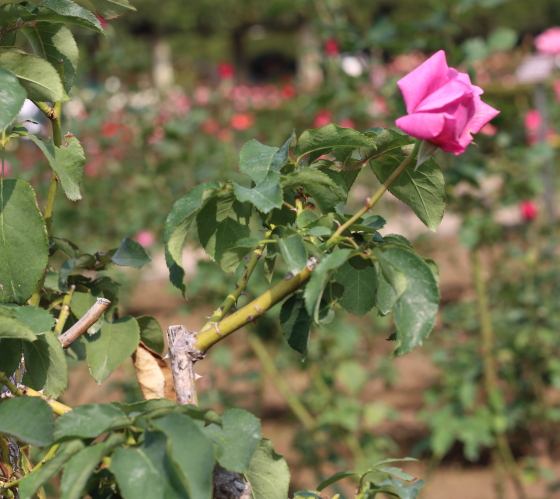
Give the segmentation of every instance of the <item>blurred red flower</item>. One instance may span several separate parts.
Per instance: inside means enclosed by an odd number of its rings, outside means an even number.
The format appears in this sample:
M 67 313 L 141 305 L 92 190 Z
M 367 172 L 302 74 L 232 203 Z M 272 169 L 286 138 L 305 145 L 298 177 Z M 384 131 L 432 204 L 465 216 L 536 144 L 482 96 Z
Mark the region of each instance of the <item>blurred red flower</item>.
M 533 201 L 525 200 L 520 203 L 520 209 L 522 217 L 524 221 L 529 222 L 535 219 L 538 214 L 538 210 L 536 206 Z
M 484 134 L 482 135 L 492 136 L 496 135 L 496 134 L 498 130 L 496 126 L 490 123 L 485 124 L 479 133 Z
M 337 42 L 334 38 L 329 38 L 325 43 L 324 48 L 326 53 L 330 56 L 338 55 L 340 51 L 339 50 L 339 46 Z
M 332 114 L 329 110 L 323 109 L 317 111 L 313 124 L 314 129 L 315 128 L 319 128 L 327 125 L 331 123 L 332 121 Z
M 281 94 L 284 99 L 290 99 L 294 97 L 295 97 L 296 93 L 295 87 L 293 85 L 289 84 L 285 84 L 281 89 Z
M 237 113 L 232 116 L 230 123 L 231 127 L 239 131 L 248 129 L 252 127 L 254 123 L 254 118 L 252 114 L 248 113 Z
M 101 132 L 103 137 L 107 138 L 111 138 L 115 136 L 118 132 L 119 130 L 119 124 L 112 122 L 107 122 L 102 125 Z
M 214 119 L 208 118 L 202 122 L 200 127 L 203 133 L 207 134 L 212 135 L 218 132 L 220 125 Z
M 524 122 L 525 127 L 528 132 L 533 132 L 537 131 L 540 127 L 542 122 L 542 117 L 539 111 L 535 109 L 531 109 L 526 112 Z
M 218 64 L 218 74 L 220 79 L 223 80 L 230 79 L 234 78 L 235 74 L 235 69 L 233 65 L 229 63 L 225 62 L 222 62 Z
M 352 119 L 348 118 L 344 118 L 344 119 L 340 121 L 339 125 L 340 127 L 349 128 L 355 129 L 355 124 Z

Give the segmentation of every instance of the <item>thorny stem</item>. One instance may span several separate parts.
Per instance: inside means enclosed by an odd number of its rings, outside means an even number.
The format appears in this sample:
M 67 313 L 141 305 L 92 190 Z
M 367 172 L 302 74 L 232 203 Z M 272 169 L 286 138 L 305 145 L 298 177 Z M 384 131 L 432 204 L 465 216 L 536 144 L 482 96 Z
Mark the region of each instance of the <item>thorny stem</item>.
M 213 324 L 218 323 L 223 319 L 231 308 L 237 301 L 247 286 L 249 280 L 257 264 L 263 253 L 263 248 L 265 243 L 263 240 L 259 245 L 252 253 L 243 273 L 237 282 L 233 291 L 229 294 L 221 305 L 208 320 L 201 330 L 203 332 L 211 329 Z M 265 236 L 265 241 L 270 235 L 270 231 L 268 231 Z
M 482 341 L 482 351 L 484 370 L 484 380 L 488 405 L 495 418 L 502 416 L 501 409 L 497 407 L 496 398 L 499 393 L 498 381 L 495 355 L 495 341 L 491 315 L 488 299 L 488 293 L 481 263 L 481 247 L 472 250 L 472 267 L 479 312 Z M 505 468 L 510 477 L 516 490 L 517 495 L 521 499 L 526 497 L 519 475 L 519 471 L 504 430 L 494 425 L 494 429 L 498 451 L 504 463 Z
M 311 258 L 304 269 L 296 275 L 289 274 L 283 279 L 277 283 L 260 296 L 233 314 L 225 318 L 218 323 L 213 323 L 209 329 L 202 331 L 198 334 L 196 348 L 204 352 L 212 346 L 230 334 L 263 315 L 271 308 L 283 299 L 301 287 L 311 276 L 312 270 L 318 262 L 315 258 Z
M 337 229 L 335 233 L 328 239 L 324 245 L 323 249 L 327 249 L 340 241 L 340 235 L 349 227 L 374 206 L 393 183 L 406 169 L 416 157 L 420 146 L 421 141 L 417 140 L 413 149 L 407 157 L 380 187 L 376 192 L 365 204 L 359 211 Z
M 55 414 L 62 415 L 73 409 L 57 401 L 53 400 L 46 396 L 30 388 L 26 387 L 22 389 L 18 387 L 10 381 L 9 377 L 4 373 L 0 371 L 0 384 L 4 385 L 11 391 L 14 396 L 20 397 L 31 396 L 36 397 L 40 397 L 48 403 Z
M 53 445 L 48 452 L 39 463 L 37 463 L 30 472 L 31 474 L 39 469 L 48 461 L 53 457 L 60 447 L 61 443 Z M 11 488 L 19 484 L 24 477 L 18 479 L 4 484 L 3 487 L 6 488 Z M 28 474 L 24 475 L 28 477 Z
M 54 332 L 57 336 L 61 335 L 64 328 L 66 322 L 70 314 L 70 303 L 75 289 L 75 285 L 72 285 L 69 292 L 64 295 L 60 312 L 56 326 Z

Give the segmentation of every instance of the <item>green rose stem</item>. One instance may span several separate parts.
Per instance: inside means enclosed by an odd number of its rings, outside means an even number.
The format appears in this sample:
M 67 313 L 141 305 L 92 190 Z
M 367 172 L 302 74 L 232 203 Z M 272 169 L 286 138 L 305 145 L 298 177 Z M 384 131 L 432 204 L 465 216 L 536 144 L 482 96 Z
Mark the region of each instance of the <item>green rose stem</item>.
M 337 229 L 335 233 L 324 243 L 322 249 L 326 249 L 338 243 L 341 238 L 341 234 L 374 206 L 393 183 L 406 169 L 413 161 L 417 156 L 420 145 L 422 141 L 417 140 L 411 152 L 407 157 L 397 168 L 381 186 L 376 192 L 365 204 L 360 210 Z
M 263 253 L 263 249 L 265 244 L 263 241 L 252 253 L 243 273 L 237 282 L 234 289 L 226 298 L 219 308 L 214 311 L 213 315 L 209 318 L 207 323 L 201 328 L 201 332 L 211 329 L 213 325 L 219 323 L 224 318 L 227 313 L 235 304 L 246 288 L 249 280 L 257 264 Z M 271 230 L 266 233 L 265 239 L 270 238 Z
M 34 102 L 37 106 L 46 116 L 51 121 L 53 137 L 53 145 L 57 147 L 62 147 L 62 131 L 61 124 L 62 102 L 55 102 L 53 109 L 43 102 Z M 58 183 L 58 177 L 53 170 L 51 177 L 44 213 L 44 217 L 47 233 L 50 236 Z M 46 271 L 39 281 L 37 289 L 30 299 L 29 305 L 39 306 L 41 293 L 46 277 Z M 63 61 L 58 60 L 58 70 L 62 82 L 65 82 L 63 67 Z
M 73 409 L 36 391 L 30 388 L 26 387 L 23 389 L 19 388 L 11 382 L 8 376 L 4 372 L 0 372 L 0 385 L 3 384 L 11 391 L 14 396 L 21 397 L 29 396 L 36 397 L 40 397 L 47 402 L 55 414 L 60 416 Z
M 495 340 L 488 298 L 488 293 L 481 263 L 481 248 L 477 247 L 471 252 L 474 281 L 479 311 L 485 388 L 489 407 L 494 417 L 493 431 L 495 435 L 497 447 L 505 468 L 513 483 L 519 498 L 524 499 L 526 496 L 522 485 L 517 466 L 504 430 L 495 421 L 498 417 L 503 416 L 501 405 L 498 398 L 500 394 L 499 390 L 495 354 Z
M 310 277 L 316 262 L 310 260 L 307 266 L 299 273 L 295 275 L 290 274 L 284 279 L 276 284 L 262 295 L 244 307 L 228 317 L 224 318 L 227 312 L 237 300 L 245 288 L 248 280 L 262 254 L 262 244 L 252 254 L 248 265 L 238 282 L 234 291 L 227 297 L 222 306 L 217 309 L 198 335 L 196 347 L 201 351 L 205 351 L 228 335 L 261 316 L 283 299 L 304 285 Z M 341 234 L 357 220 L 376 204 L 397 178 L 401 175 L 417 156 L 421 141 L 417 141 L 409 155 L 395 170 L 372 197 L 366 203 L 363 208 L 337 229 L 331 238 L 324 243 L 322 249 L 327 249 L 336 244 L 342 239 Z

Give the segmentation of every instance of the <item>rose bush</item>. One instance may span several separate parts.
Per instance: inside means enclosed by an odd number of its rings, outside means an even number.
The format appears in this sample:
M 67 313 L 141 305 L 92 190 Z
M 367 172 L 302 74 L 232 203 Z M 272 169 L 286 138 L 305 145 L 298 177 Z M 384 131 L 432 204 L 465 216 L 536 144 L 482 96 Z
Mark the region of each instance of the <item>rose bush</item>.
M 479 132 L 481 128 L 500 112 L 481 101 L 482 89 L 472 84 L 468 75 L 448 67 L 444 51 L 439 51 L 397 83 L 403 96 L 408 114 L 396 120 L 397 126 L 411 136 L 431 142 L 447 152 L 452 152 L 457 155 L 463 153 L 473 139 L 471 134 Z

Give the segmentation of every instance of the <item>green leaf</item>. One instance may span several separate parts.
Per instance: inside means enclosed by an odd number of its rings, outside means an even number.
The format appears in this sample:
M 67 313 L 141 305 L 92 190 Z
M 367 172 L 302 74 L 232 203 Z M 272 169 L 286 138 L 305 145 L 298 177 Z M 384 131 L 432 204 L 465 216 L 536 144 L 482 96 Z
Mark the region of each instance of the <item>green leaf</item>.
M 328 255 L 316 266 L 311 275 L 311 277 L 305 289 L 304 296 L 307 311 L 317 324 L 319 321 L 319 306 L 325 287 L 335 272 L 345 263 L 352 251 L 349 249 L 338 249 Z
M 197 214 L 209 199 L 217 193 L 221 186 L 219 182 L 212 182 L 199 185 L 190 190 L 187 194 L 175 202 L 166 220 L 164 231 L 164 236 L 166 263 L 170 272 L 170 282 L 184 294 L 186 290 L 184 283 L 185 272 L 182 266 L 182 252 L 188 230 Z
M 126 404 L 121 402 L 113 402 L 110 404 L 114 405 L 124 411 L 127 416 L 132 416 L 136 413 L 147 413 L 154 410 L 167 409 L 175 410 L 178 407 L 176 403 L 168 399 L 151 399 L 130 404 Z
M 372 140 L 356 131 L 348 128 L 343 128 L 333 124 L 330 124 L 321 128 L 304 131 L 299 138 L 294 149 L 298 165 L 303 156 L 310 153 L 310 158 L 312 162 L 320 156 L 329 153 L 334 149 L 343 150 L 353 150 L 362 147 L 371 147 Z
M 294 140 L 295 136 L 295 130 L 292 130 L 291 135 L 281 148 L 274 154 L 272 158 L 269 166 L 269 170 L 276 171 L 280 171 L 284 165 L 288 162 L 289 157 L 290 143 Z
M 406 277 L 406 288 L 398 299 L 395 312 L 395 321 L 397 329 L 397 344 L 394 355 L 402 355 L 412 350 L 423 343 L 431 331 L 435 323 L 439 302 L 439 291 L 437 283 L 429 266 L 418 256 L 410 250 L 396 246 L 382 250 L 377 248 L 374 252 L 384 271 L 388 269 L 394 269 Z M 402 286 L 402 279 L 399 285 L 393 287 L 398 295 L 400 291 L 397 286 Z
M 235 195 L 240 202 L 249 202 L 254 205 L 257 209 L 264 213 L 268 213 L 275 208 L 281 208 L 283 200 L 283 192 L 279 185 L 280 177 L 280 173 L 271 170 L 265 177 L 252 188 L 246 188 L 234 182 Z
M 54 102 L 64 100 L 65 96 L 64 89 L 57 70 L 45 60 L 37 56 L 14 50 L 10 50 L 0 54 L 0 66 L 10 71 L 17 77 L 20 84 L 25 90 L 28 98 L 33 100 Z
M 166 450 L 167 438 L 159 432 L 146 432 L 145 440 L 140 448 L 119 448 L 112 454 L 110 468 L 116 479 L 124 499 L 157 498 L 173 499 L 186 497 L 185 491 L 178 492 L 174 489 L 173 476 L 170 472 L 174 471 Z
M 17 78 L 12 72 L 5 68 L 0 68 L 0 132 L 6 129 L 18 115 L 22 107 L 26 97 L 26 93 L 24 89 L 19 83 Z
M 376 303 L 376 293 L 378 285 L 377 275 L 377 271 L 374 266 L 370 265 L 364 266 L 358 269 L 355 263 L 353 266 L 354 258 L 349 261 L 344 263 L 337 272 L 334 277 L 335 280 L 344 286 L 344 294 L 338 303 L 347 311 L 359 317 L 361 317 L 370 311 Z M 362 257 L 354 257 L 358 260 Z
M 178 468 L 181 480 L 187 491 L 190 499 L 210 499 L 212 495 L 212 475 L 215 462 L 213 444 L 204 434 L 200 428 L 187 416 L 175 412 L 152 422 L 152 425 L 163 432 L 168 438 L 168 451 L 173 461 Z
M 352 395 L 357 395 L 363 388 L 368 379 L 368 373 L 361 364 L 354 360 L 346 360 L 339 364 L 336 370 L 335 377 L 348 391 Z
M 16 371 L 21 361 L 23 351 L 23 347 L 21 341 L 17 339 L 0 339 L 0 371 L 3 372 L 9 376 Z
M 249 470 L 246 477 L 251 486 L 253 499 L 287 499 L 290 479 L 288 467 L 284 458 L 275 452 L 271 443 L 268 439 L 262 439 L 259 446 L 256 450 L 251 461 Z
M 259 142 L 255 139 L 252 139 L 243 146 L 240 153 L 240 160 L 239 167 L 240 171 L 250 176 L 256 184 L 264 180 L 268 173 L 275 154 L 280 150 L 277 148 L 264 145 Z M 277 172 L 279 169 L 274 168 Z
M 39 397 L 16 397 L 9 399 L 4 399 L 0 404 L 0 434 L 6 435 L 35 446 L 47 446 L 53 441 L 54 414 L 48 404 Z
M 213 261 L 219 262 L 223 253 L 228 249 L 235 246 L 236 241 L 250 236 L 250 230 L 248 226 L 251 213 L 250 206 L 239 202 L 235 197 L 234 193 L 228 190 L 223 190 L 207 201 L 196 217 L 199 238 L 202 245 Z
M 395 149 L 399 149 L 403 147 L 414 143 L 415 139 L 407 135 L 400 131 L 385 128 L 385 129 L 376 127 L 364 132 L 364 136 L 371 138 L 375 147 L 371 148 L 366 148 L 360 149 L 360 154 L 363 160 L 367 160 L 368 158 L 377 157 Z
M 307 354 L 309 340 L 310 328 L 312 323 L 312 319 L 307 312 L 303 297 L 303 293 L 296 293 L 283 303 L 280 313 L 280 328 L 290 347 L 301 354 L 305 357 Z
M 24 342 L 24 350 L 27 372 L 33 382 L 33 385 L 36 390 L 44 389 L 44 394 L 51 397 L 56 398 L 62 394 L 68 385 L 68 371 L 67 358 L 61 345 L 55 334 L 49 331 L 43 335 L 39 336 L 37 340 L 32 342 Z
M 28 341 L 35 341 L 37 338 L 31 329 L 26 325 L 14 318 L 2 316 L 0 316 L 0 339 L 22 339 Z
M 77 319 L 79 319 L 84 316 L 89 309 L 96 303 L 96 298 L 92 294 L 88 292 L 86 293 L 74 291 L 71 299 L 70 306 L 72 312 Z
M 226 272 L 234 272 L 246 256 L 258 246 L 259 240 L 255 238 L 242 238 L 236 242 L 234 246 L 223 253 L 219 262 L 222 269 Z
M 242 409 L 234 408 L 226 411 L 222 416 L 222 420 L 223 426 L 211 425 L 207 426 L 204 430 L 206 435 L 213 441 L 216 447 L 216 458 L 221 466 L 230 471 L 240 473 L 245 473 L 249 470 L 249 466 L 254 453 L 260 442 L 262 437 L 262 432 L 259 419 L 250 413 Z
M 60 472 L 69 459 L 85 447 L 85 443 L 81 440 L 76 440 L 65 443 L 61 446 L 53 457 L 49 460 L 39 469 L 34 470 L 33 473 L 24 476 L 18 487 L 20 499 L 31 499 L 37 491 L 56 475 Z
M 36 334 L 41 334 L 45 333 L 53 328 L 55 321 L 54 317 L 47 311 L 41 308 L 34 306 L 24 306 L 22 307 L 14 307 L 17 319 L 22 323 L 31 329 L 32 332 Z
M 79 248 L 75 244 L 70 241 L 66 239 L 49 236 L 49 247 L 50 251 L 57 250 L 65 254 L 69 258 L 74 258 L 78 257 L 82 253 Z
M 96 10 L 101 17 L 105 19 L 113 19 L 121 16 L 131 11 L 136 11 L 136 8 L 131 5 L 127 0 L 90 0 Z
M 79 49 L 69 28 L 60 23 L 42 22 L 38 22 L 24 27 L 20 30 L 26 35 L 30 42 L 35 54 L 45 59 L 58 71 L 58 61 L 63 60 L 63 71 L 65 82 L 64 87 L 66 92 L 69 92 L 73 85 L 76 72 L 79 60 Z
M 165 349 L 165 345 L 162 328 L 158 321 L 154 317 L 146 315 L 144 316 L 137 317 L 136 320 L 140 329 L 140 339 L 148 348 L 161 355 L 162 355 Z
M 280 252 L 290 272 L 295 275 L 305 268 L 308 259 L 302 236 L 298 234 L 294 234 L 285 239 L 281 239 L 275 236 L 278 242 L 277 245 Z
M 122 241 L 114 255 L 112 255 L 111 259 L 116 265 L 123 266 L 129 266 L 138 269 L 151 262 L 152 260 L 142 246 L 136 241 L 126 236 Z
M 136 350 L 140 340 L 140 333 L 138 324 L 132 316 L 126 316 L 111 322 L 105 322 L 99 332 L 91 336 L 87 335 L 82 336 L 86 342 L 87 359 L 90 372 L 93 378 L 100 384 L 128 357 Z
M 82 7 L 70 0 L 45 0 L 37 7 L 37 20 L 42 20 L 54 22 L 61 22 L 73 24 L 91 29 L 104 35 L 104 31 L 98 19 L 88 10 Z
M 66 465 L 62 476 L 61 487 L 61 499 L 79 499 L 84 497 L 84 489 L 93 472 L 104 457 L 110 453 L 114 447 L 124 443 L 125 438 L 124 434 L 116 434 L 112 433 L 105 441 L 94 444 L 81 450 L 70 459 Z
M 382 468 L 378 468 L 376 471 L 385 473 L 390 474 L 402 480 L 409 481 L 413 481 L 417 478 L 407 473 L 403 472 L 401 468 L 393 467 L 384 467 Z
M 3 36 L 0 36 L 0 47 L 10 47 L 15 45 L 16 33 L 15 29 L 14 31 L 8 33 L 4 32 Z
M 317 491 L 321 491 L 336 482 L 349 477 L 356 476 L 360 476 L 360 474 L 356 472 L 352 471 L 342 471 L 344 472 L 339 472 L 331 476 L 322 482 L 317 486 Z
M 64 191 L 68 199 L 75 201 L 82 198 L 80 191 L 80 184 L 82 179 L 85 162 L 85 153 L 79 141 L 74 137 L 67 138 L 67 144 L 57 148 L 51 141 L 44 141 L 33 135 L 27 136 L 42 150 L 50 165 L 57 175 Z
M 96 438 L 103 433 L 110 430 L 130 425 L 131 421 L 122 409 L 112 404 L 87 404 L 75 408 L 71 411 L 66 413 L 57 419 L 56 424 L 54 438 L 58 441 L 72 438 L 91 439 Z
M 392 311 L 399 297 L 394 290 L 392 286 L 385 277 L 380 264 L 376 262 L 375 266 L 378 276 L 378 286 L 376 296 L 376 305 L 378 309 L 378 314 L 381 316 L 385 316 Z M 400 274 L 400 278 L 402 282 L 402 293 L 406 288 L 407 283 L 404 274 Z M 398 275 L 396 269 L 394 272 L 396 278 Z
M 413 484 L 406 487 L 400 482 L 396 480 L 389 476 L 389 481 L 394 487 L 397 494 L 400 499 L 416 499 L 419 493 L 419 489 L 423 486 L 425 482 L 422 479 Z
M 410 206 L 418 217 L 430 230 L 435 231 L 442 219 L 447 200 L 443 174 L 436 162 L 431 158 L 415 169 L 411 167 L 406 169 L 393 183 L 389 188 L 390 192 L 399 199 Z M 396 149 L 370 162 L 372 168 L 381 183 L 385 182 L 407 156 L 400 149 Z
M 347 196 L 347 190 L 342 177 L 336 172 L 328 170 L 317 170 L 308 168 L 298 170 L 287 175 L 282 179 L 281 184 L 283 189 L 303 187 L 309 196 L 314 198 L 323 213 L 334 211 L 336 206 L 342 202 L 346 202 Z
M 275 255 L 271 257 L 266 257 L 265 256 L 263 265 L 264 275 L 266 279 L 270 284 L 271 282 L 273 277 L 276 259 L 276 255 Z
M 406 458 L 391 458 L 376 462 L 369 468 L 369 470 L 376 469 L 385 464 L 389 464 L 397 462 L 418 462 L 418 459 L 409 457 L 404 457 Z
M 48 244 L 45 223 L 37 205 L 35 194 L 31 186 L 22 180 L 0 179 L 0 302 L 9 302 L 24 304 L 34 291 L 47 264 L 48 256 Z

